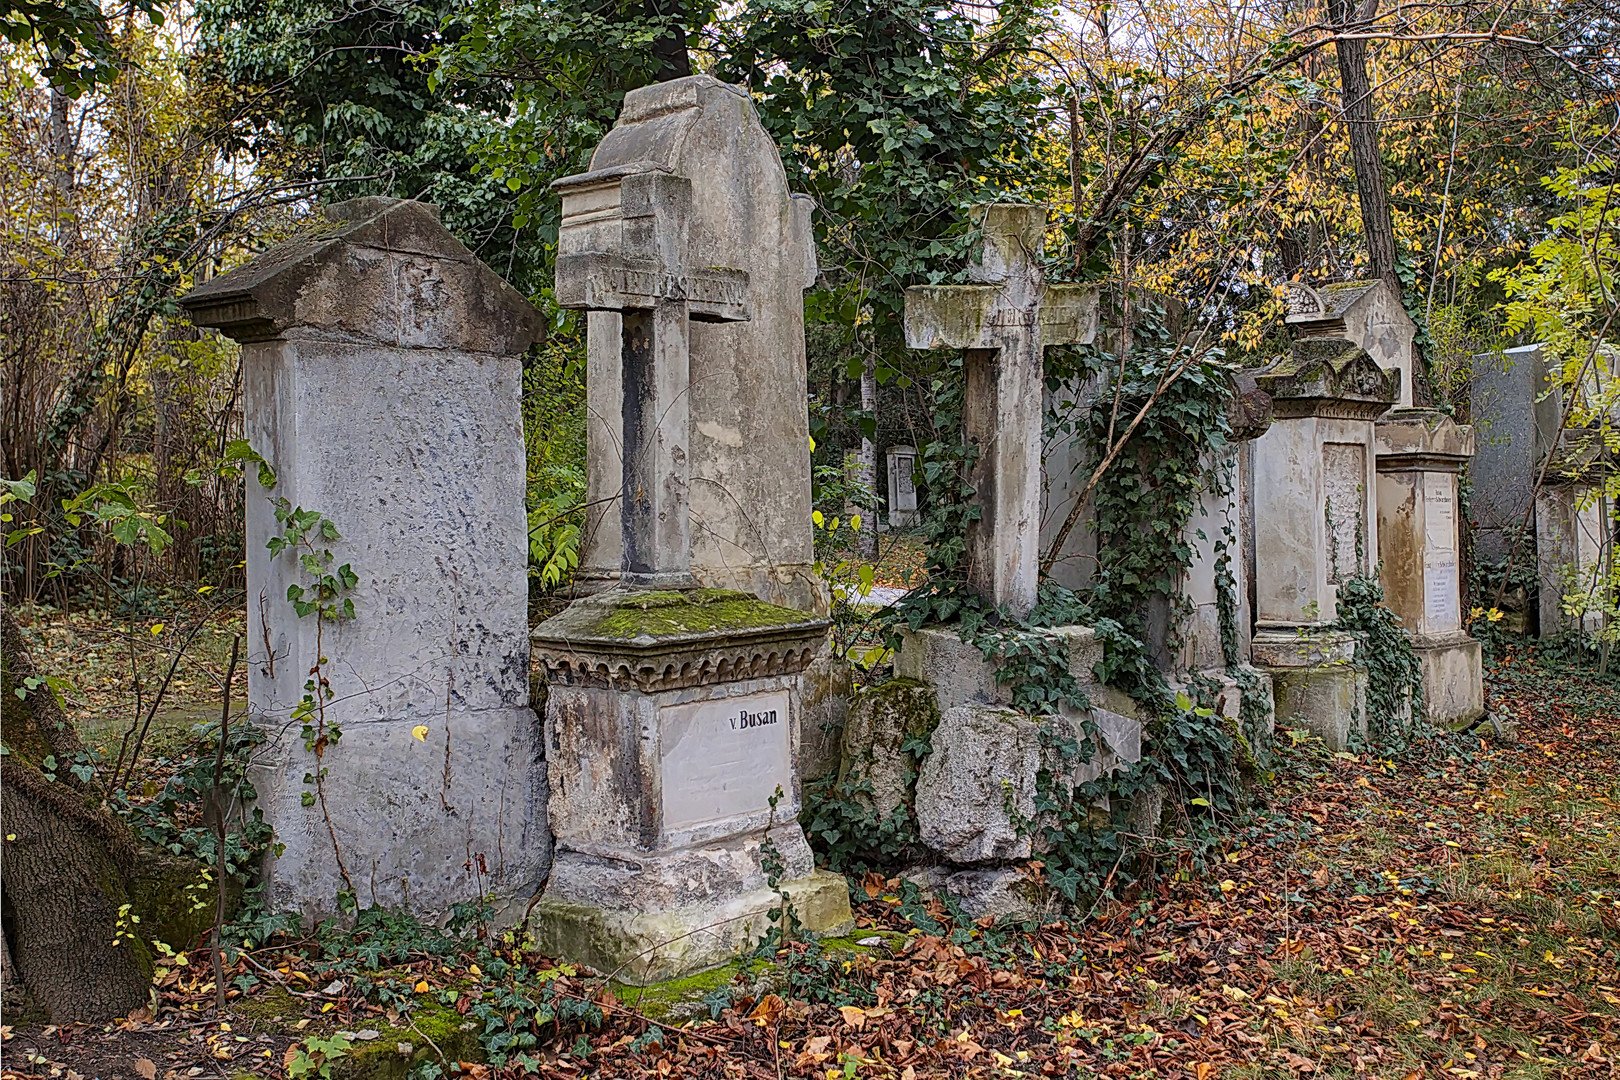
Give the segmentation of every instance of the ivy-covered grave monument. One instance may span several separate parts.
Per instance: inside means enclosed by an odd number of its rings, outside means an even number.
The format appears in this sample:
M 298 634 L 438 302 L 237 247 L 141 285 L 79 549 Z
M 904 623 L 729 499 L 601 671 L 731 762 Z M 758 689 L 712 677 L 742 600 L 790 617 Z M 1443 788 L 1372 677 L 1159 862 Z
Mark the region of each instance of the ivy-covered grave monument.
M 1396 291 L 1383 281 L 1358 281 L 1326 286 L 1319 290 L 1298 282 L 1288 284 L 1286 323 L 1297 341 L 1346 339 L 1366 350 L 1379 366 L 1399 378 L 1397 402 L 1375 423 L 1377 535 L 1377 572 L 1387 604 L 1411 635 L 1422 674 L 1422 709 L 1430 722 L 1456 727 L 1473 722 L 1484 714 L 1482 648 L 1468 632 L 1463 619 L 1459 476 L 1474 456 L 1474 432 L 1434 406 L 1416 341 L 1417 328 Z
M 920 843 L 944 861 L 943 887 L 975 915 L 1002 914 L 1025 907 L 1027 879 L 1007 864 L 1043 850 L 1044 807 L 1053 796 L 1064 801 L 1099 777 L 1141 757 L 1142 730 L 1134 701 L 1099 680 L 1102 646 L 1090 625 L 1046 627 L 1007 637 L 1011 653 L 1032 647 L 1057 662 L 1071 694 L 1049 715 L 1021 707 L 1014 657 L 954 624 L 913 626 L 903 631 L 895 662 L 897 681 L 873 702 L 857 702 L 850 719 L 876 744 L 905 745 L 905 734 L 925 735 L 928 748 L 915 777 L 914 813 Z M 905 330 L 908 347 L 962 349 L 964 362 L 963 439 L 977 451 L 966 475 L 977 513 L 967 515 L 966 588 L 1013 626 L 1030 616 L 1038 601 L 1042 483 L 1045 347 L 1090 342 L 1098 324 L 1097 290 L 1092 286 L 1046 283 L 1041 261 L 1047 214 L 1043 206 L 991 204 L 977 212 L 983 241 L 968 284 L 912 287 L 906 293 Z M 933 712 L 938 720 L 919 724 L 918 710 Z M 859 748 L 845 738 L 845 763 Z M 879 812 L 897 810 L 892 792 Z M 884 775 L 881 761 L 863 765 Z
M 758 515 L 798 508 L 787 550 L 811 550 L 802 307 L 814 259 L 806 201 L 790 197 L 781 160 L 745 91 L 700 75 L 635 89 L 584 173 L 555 182 L 564 202 L 555 281 L 559 304 L 591 312 L 591 363 L 610 350 L 619 385 L 612 442 L 623 454 L 590 456 L 596 490 L 618 490 L 618 579 L 614 587 L 583 597 L 533 631 L 549 685 L 545 724 L 555 858 L 530 924 L 542 949 L 639 984 L 661 981 L 725 962 L 774 928 L 839 933 L 853 926 L 844 878 L 817 870 L 801 827 L 797 752 L 803 718 L 802 673 L 826 647 L 828 620 L 812 611 L 768 603 L 755 592 L 713 587 L 715 564 L 701 565 L 699 479 L 725 490 L 730 501 L 701 500 L 735 535 Z M 771 591 L 789 582 L 762 580 L 739 546 L 739 574 L 725 582 Z M 739 395 L 740 414 L 695 393 L 702 379 Z M 777 488 L 766 498 L 744 499 L 729 484 L 761 479 Z
M 1374 421 L 1397 399 L 1397 374 L 1383 370 L 1362 347 L 1342 338 L 1312 338 L 1294 341 L 1288 353 L 1256 372 L 1257 383 L 1272 398 L 1274 418 L 1269 429 L 1252 443 L 1255 631 L 1251 646 L 1254 662 L 1273 677 L 1277 721 L 1313 730 L 1336 750 L 1348 745 L 1352 730 L 1367 731 L 1368 672 L 1357 660 L 1357 638 L 1338 626 L 1340 590 L 1345 583 L 1368 576 L 1379 559 Z
M 234 271 L 198 286 L 181 302 L 196 325 L 217 328 L 242 344 L 246 446 L 246 536 L 248 708 L 271 738 L 253 771 L 259 806 L 276 835 L 265 863 L 269 907 L 313 916 L 377 904 L 435 916 L 462 902 L 492 895 L 500 922 L 518 919 L 546 868 L 551 849 L 539 723 L 530 703 L 520 357 L 544 332 L 541 315 L 443 228 L 433 206 L 412 201 L 364 198 L 329 206 L 325 221 Z

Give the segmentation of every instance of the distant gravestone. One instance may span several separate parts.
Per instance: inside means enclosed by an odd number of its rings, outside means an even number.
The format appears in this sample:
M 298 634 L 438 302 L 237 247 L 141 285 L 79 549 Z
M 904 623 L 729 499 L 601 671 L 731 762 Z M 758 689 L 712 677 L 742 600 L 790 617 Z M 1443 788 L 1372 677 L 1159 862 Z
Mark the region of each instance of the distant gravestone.
M 917 490 L 913 479 L 916 468 L 917 452 L 913 446 L 900 445 L 888 447 L 887 454 L 888 508 L 888 524 L 895 528 L 907 528 L 916 524 L 918 519 Z
M 1335 629 L 1338 584 L 1349 576 L 1368 573 L 1378 553 L 1374 422 L 1396 399 L 1395 376 L 1378 366 L 1365 350 L 1343 339 L 1296 340 L 1289 354 L 1255 373 L 1259 388 L 1271 396 L 1275 418 L 1270 428 L 1252 444 L 1256 632 L 1251 647 L 1255 664 L 1273 676 L 1277 720 L 1307 725 L 1337 750 L 1346 746 L 1352 726 L 1365 726 L 1365 673 L 1353 667 L 1354 637 Z
M 592 171 L 556 182 L 563 201 L 555 293 L 562 305 L 612 315 L 613 341 L 593 340 L 592 357 L 610 355 L 622 389 L 607 423 L 623 459 L 591 458 L 593 491 L 618 491 L 618 584 L 576 602 L 533 632 L 549 684 L 546 725 L 556 855 L 544 894 L 533 908 L 533 931 L 546 952 L 640 983 L 661 981 L 724 962 L 757 942 L 787 892 L 796 917 L 813 934 L 851 926 L 846 884 L 839 875 L 817 872 L 801 828 L 798 754 L 804 710 L 803 674 L 826 644 L 828 622 L 801 609 L 764 603 L 755 592 L 693 587 L 706 577 L 695 554 L 706 528 L 694 497 L 699 378 L 746 389 L 747 423 L 803 431 L 802 280 L 756 252 L 768 243 L 786 251 L 803 223 L 776 152 L 745 91 L 696 75 L 628 93 L 620 119 L 595 153 Z M 808 491 L 808 435 L 779 461 L 780 431 L 771 431 L 725 458 L 740 483 L 779 475 L 780 491 L 729 508 L 734 523 L 769 515 Z M 699 363 L 699 329 L 723 325 L 771 328 L 771 334 L 741 336 Z M 798 356 L 799 379 L 761 377 L 782 356 Z M 787 547 L 810 546 L 808 502 Z
M 1046 223 L 1045 206 L 993 204 L 981 208 L 982 249 L 970 277 L 980 284 L 912 287 L 906 290 L 905 331 L 907 347 L 964 349 L 964 437 L 979 453 L 967 476 L 982 514 L 968 525 L 968 586 L 995 605 L 1021 617 L 1035 605 L 1039 566 L 1042 495 L 1041 469 L 1045 346 L 1088 343 L 1097 331 L 1097 290 L 1094 286 L 1045 284 L 1041 261 Z
M 412 202 L 368 197 L 328 207 L 326 223 L 193 290 L 181 303 L 197 326 L 216 327 L 242 344 L 246 439 L 274 468 L 273 488 L 247 470 L 246 553 L 250 714 L 271 733 L 268 760 L 254 772 L 259 807 L 275 830 L 279 853 L 266 857 L 269 908 L 328 914 L 343 890 L 361 905 L 403 906 L 421 914 L 442 914 L 455 903 L 493 894 L 503 920 L 512 921 L 544 873 L 550 852 L 539 723 L 529 705 L 526 535 L 519 357 L 544 333 L 542 316 L 444 229 L 435 207 Z M 355 573 L 352 619 L 297 617 L 288 587 L 311 588 L 297 549 L 272 556 L 265 545 L 284 533 L 272 499 L 326 515 L 342 538 L 318 540 Z M 330 686 L 304 737 L 298 704 L 316 667 Z

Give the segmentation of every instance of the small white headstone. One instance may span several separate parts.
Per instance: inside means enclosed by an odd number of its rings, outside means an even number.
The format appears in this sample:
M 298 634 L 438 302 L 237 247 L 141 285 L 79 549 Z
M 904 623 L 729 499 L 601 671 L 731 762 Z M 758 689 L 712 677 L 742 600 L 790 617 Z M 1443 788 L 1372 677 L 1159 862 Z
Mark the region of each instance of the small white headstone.
M 907 527 L 917 522 L 917 491 L 913 481 L 916 459 L 916 449 L 911 446 L 901 445 L 890 447 L 887 452 L 887 463 L 889 523 L 891 527 Z

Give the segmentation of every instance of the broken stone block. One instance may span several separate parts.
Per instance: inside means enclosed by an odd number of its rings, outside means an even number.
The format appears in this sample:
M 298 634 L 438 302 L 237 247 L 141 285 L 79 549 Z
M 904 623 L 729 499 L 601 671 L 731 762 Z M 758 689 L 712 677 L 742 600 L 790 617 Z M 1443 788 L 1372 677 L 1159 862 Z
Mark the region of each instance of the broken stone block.
M 939 714 L 931 688 L 914 680 L 896 679 L 860 693 L 855 699 L 844 728 L 839 778 L 841 786 L 863 783 L 871 789 L 856 796 L 883 819 L 908 803 L 918 774 L 919 741 L 927 741 L 939 723 Z
M 931 740 L 933 748 L 917 783 L 916 808 L 920 834 L 925 844 L 954 863 L 966 865 L 1022 859 L 1045 849 L 1039 835 L 1046 821 L 1037 817 L 1036 803 L 1042 771 L 1056 777 L 1066 792 L 1140 758 L 1140 725 L 1130 718 L 1101 709 L 1038 718 L 999 706 L 960 706 L 945 712 Z M 1082 745 L 1085 738 L 1081 724 L 1088 714 L 1099 734 L 1088 761 L 1065 755 L 1061 744 Z
M 1015 867 L 960 871 L 945 880 L 945 890 L 968 915 L 975 919 L 1004 917 L 1025 920 L 1040 918 L 1050 902 L 1050 891 Z

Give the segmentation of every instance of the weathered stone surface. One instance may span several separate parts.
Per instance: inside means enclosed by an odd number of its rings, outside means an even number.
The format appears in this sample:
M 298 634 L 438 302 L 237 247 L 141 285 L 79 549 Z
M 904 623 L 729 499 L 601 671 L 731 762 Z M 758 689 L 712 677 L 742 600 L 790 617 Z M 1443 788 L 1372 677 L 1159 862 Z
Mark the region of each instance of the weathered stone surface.
M 806 783 L 820 779 L 838 770 L 841 758 L 841 741 L 854 692 L 850 665 L 826 648 L 813 660 L 803 673 L 804 720 L 801 726 L 799 768 L 801 779 Z
M 631 985 L 650 985 L 723 964 L 754 946 L 771 925 L 768 912 L 783 904 L 778 891 L 763 887 L 740 893 L 731 893 L 682 906 L 657 909 L 617 909 L 590 900 L 573 901 L 548 894 L 535 906 L 530 925 L 537 947 L 548 954 L 569 957 Z M 806 933 L 816 936 L 839 936 L 853 929 L 847 885 L 841 875 L 816 870 L 803 877 L 783 882 L 781 888 Z
M 918 753 L 905 748 L 909 740 L 927 740 L 939 724 L 939 713 L 932 690 L 924 684 L 910 679 L 895 679 L 857 694 L 843 733 L 840 772 L 840 783 L 863 782 L 870 787 L 870 794 L 858 796 L 882 817 L 887 817 L 909 801 L 918 775 Z
M 992 918 L 996 919 L 1035 920 L 1056 909 L 1049 891 L 1015 867 L 959 871 L 945 880 L 945 891 L 974 919 Z
M 1347 748 L 1350 730 L 1367 731 L 1367 672 L 1352 665 L 1356 639 L 1349 633 L 1319 630 L 1291 633 L 1273 630 L 1256 633 L 1253 646 L 1256 664 L 1269 672 L 1273 681 L 1277 722 L 1286 726 L 1306 728 L 1319 736 L 1334 751 Z
M 775 143 L 760 124 L 747 91 L 699 74 L 644 87 L 627 94 L 621 117 L 591 158 L 593 174 L 642 169 L 664 170 L 690 180 L 689 236 L 694 247 L 688 267 L 735 270 L 747 280 L 739 298 L 748 311 L 747 321 L 695 322 L 690 326 L 688 500 L 691 523 L 691 573 L 702 585 L 745 590 L 764 600 L 822 614 L 829 608 L 825 587 L 813 570 L 803 297 L 816 275 L 809 199 L 790 194 Z M 617 311 L 591 311 L 588 323 L 588 498 L 594 505 L 582 544 L 581 584 L 603 586 L 619 580 L 622 548 L 619 506 L 622 444 L 616 427 L 625 399 L 620 347 L 622 318 Z M 582 228 L 600 227 L 589 213 L 577 219 Z
M 1090 342 L 1096 333 L 1097 292 L 1093 286 L 1045 285 L 1041 259 L 1046 221 L 1045 206 L 990 204 L 980 209 L 983 244 L 970 276 L 983 284 L 911 287 L 906 292 L 905 331 L 908 347 L 964 349 L 964 438 L 979 451 L 968 478 L 982 513 L 967 529 L 969 586 L 994 604 L 1022 618 L 1034 607 L 1037 590 L 1042 500 L 1043 359 L 1045 346 Z
M 1025 858 L 1040 850 L 1035 806 L 1040 772 L 1048 770 L 1066 789 L 1089 781 L 1140 756 L 1140 724 L 1133 719 L 1095 707 L 1089 713 L 1101 739 L 1088 762 L 1063 758 L 1058 742 L 1084 742 L 1079 714 L 1034 718 L 1009 708 L 989 705 L 961 705 L 944 712 L 931 740 L 933 751 L 925 761 L 917 786 L 916 809 L 920 834 L 925 844 L 954 863 L 967 865 Z M 1043 728 L 1054 738 L 1042 739 Z
M 273 491 L 246 470 L 249 711 L 275 738 L 255 778 L 260 805 L 284 849 L 266 860 L 269 905 L 314 916 L 331 912 L 348 875 L 361 905 L 403 906 L 429 917 L 483 893 L 494 893 L 501 918 L 515 918 L 545 873 L 550 851 L 539 722 L 529 707 L 526 542 L 519 354 L 541 334 L 541 316 L 439 226 L 434 208 L 406 201 L 366 198 L 328 208 L 329 223 L 197 289 L 182 301 L 197 325 L 216 326 L 243 341 L 246 438 L 277 472 Z M 343 535 L 328 546 L 356 575 L 353 620 L 299 619 L 286 599 L 289 586 L 310 584 L 292 552 L 270 557 L 265 542 L 281 533 L 272 498 L 323 513 Z M 290 717 L 321 654 L 332 691 L 323 719 L 344 733 L 317 763 Z M 306 776 L 324 769 L 324 801 L 305 807 Z
M 1566 610 L 1566 598 L 1575 597 L 1578 604 L 1595 591 L 1602 572 L 1603 557 L 1608 531 L 1604 523 L 1610 509 L 1608 500 L 1584 484 L 1568 483 L 1544 486 L 1535 496 L 1535 534 L 1539 589 L 1538 632 L 1544 636 L 1581 629 L 1591 632 L 1601 627 L 1602 615 L 1590 609 L 1577 616 Z
M 1534 344 L 1474 355 L 1471 360 L 1471 420 L 1477 434 L 1477 451 L 1471 464 L 1473 532 L 1478 557 L 1485 561 L 1506 557 L 1512 537 L 1532 515 L 1532 494 L 1540 467 L 1557 444 L 1562 410 L 1562 395 L 1549 384 L 1546 345 Z
M 1300 283 L 1288 284 L 1289 311 L 1285 322 L 1301 338 L 1343 338 L 1365 350 L 1382 369 L 1400 374 L 1395 406 L 1403 408 L 1414 407 L 1418 366 L 1414 345 L 1417 327 L 1403 307 L 1400 295 L 1382 280 L 1333 283 L 1314 290 Z
M 1474 431 L 1433 410 L 1396 410 L 1377 423 L 1377 495 L 1379 522 L 1379 572 L 1387 605 L 1410 631 L 1424 671 L 1423 698 L 1429 719 L 1451 727 L 1471 722 L 1483 713 L 1484 703 L 1480 650 L 1464 629 L 1461 555 L 1459 473 L 1474 453 Z

